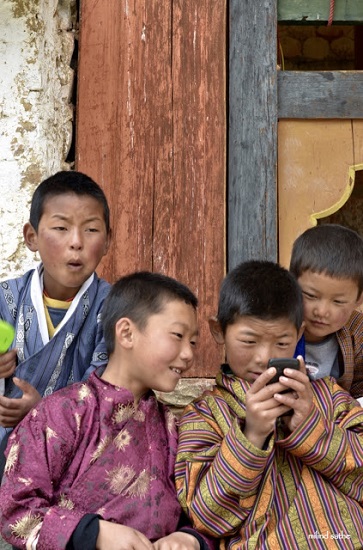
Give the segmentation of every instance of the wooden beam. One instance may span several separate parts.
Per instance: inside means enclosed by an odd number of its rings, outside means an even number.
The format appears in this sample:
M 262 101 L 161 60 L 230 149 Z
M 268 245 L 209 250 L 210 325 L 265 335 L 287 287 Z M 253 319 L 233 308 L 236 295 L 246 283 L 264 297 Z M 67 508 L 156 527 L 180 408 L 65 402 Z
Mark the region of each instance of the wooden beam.
M 363 73 L 355 71 L 312 72 L 302 71 L 278 71 L 278 115 L 280 119 L 286 118 L 307 119 L 321 118 L 328 119 L 363 119 Z
M 229 178 L 228 201 L 228 269 L 232 268 L 241 261 L 255 258 L 277 260 L 277 223 L 276 174 L 277 144 L 277 99 L 276 52 L 277 0 L 230 0 L 229 9 L 230 42 L 229 55 Z
M 329 18 L 330 4 L 329 0 L 278 0 L 278 21 L 281 23 L 310 23 L 323 24 L 327 22 Z M 343 24 L 363 22 L 363 5 L 362 1 L 356 0 L 335 0 L 333 22 Z

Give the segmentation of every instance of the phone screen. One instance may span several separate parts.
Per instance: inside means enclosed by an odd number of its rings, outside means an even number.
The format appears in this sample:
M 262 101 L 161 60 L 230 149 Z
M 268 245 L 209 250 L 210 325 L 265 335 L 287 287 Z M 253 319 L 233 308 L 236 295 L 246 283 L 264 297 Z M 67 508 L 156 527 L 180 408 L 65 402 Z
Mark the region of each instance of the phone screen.
M 268 363 L 268 368 L 275 367 L 277 372 L 271 380 L 266 384 L 270 384 L 278 382 L 281 375 L 283 375 L 284 368 L 289 368 L 299 370 L 300 366 L 298 359 L 292 358 L 271 358 Z
M 278 382 L 281 375 L 283 375 L 284 368 L 289 368 L 299 370 L 300 366 L 298 359 L 292 358 L 271 358 L 268 363 L 268 367 L 275 367 L 277 372 L 273 377 L 266 385 L 271 384 Z M 293 413 L 293 408 L 282 415 L 283 416 L 291 416 Z M 287 389 L 279 393 L 287 393 L 291 390 Z

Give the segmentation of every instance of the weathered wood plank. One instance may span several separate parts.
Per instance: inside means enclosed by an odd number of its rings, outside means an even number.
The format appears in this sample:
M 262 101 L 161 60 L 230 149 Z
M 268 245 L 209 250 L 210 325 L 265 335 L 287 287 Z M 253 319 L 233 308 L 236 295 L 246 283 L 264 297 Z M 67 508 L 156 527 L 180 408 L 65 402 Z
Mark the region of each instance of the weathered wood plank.
M 277 260 L 276 170 L 277 148 L 277 104 L 276 47 L 277 0 L 256 0 L 252 1 L 230 0 L 229 24 L 230 28 L 229 83 L 229 180 L 228 203 L 228 267 L 231 268 L 241 261 L 254 258 Z
M 329 0 L 278 0 L 278 21 L 282 23 L 310 23 L 323 24 L 327 22 L 329 18 L 330 4 Z M 363 23 L 363 3 L 359 0 L 335 0 L 334 13 L 334 23 L 349 23 L 358 22 Z
M 206 318 L 215 313 L 219 285 L 225 271 L 225 178 L 226 167 L 225 66 L 225 2 L 212 3 L 208 0 L 186 0 L 182 3 L 171 0 L 129 2 L 125 0 L 110 0 L 106 3 L 95 0 L 82 2 L 77 139 L 77 167 L 93 176 L 106 190 L 112 208 L 113 244 L 102 266 L 101 275 L 112 281 L 127 272 L 137 269 L 160 271 L 184 281 L 197 293 L 200 303 L 201 344 L 198 360 L 191 376 L 213 376 L 223 351 L 211 342 Z
M 93 176 L 106 190 L 110 204 L 113 229 L 113 240 L 111 250 L 102 264 L 102 275 L 111 282 L 117 279 L 120 275 L 138 268 L 152 269 L 152 231 L 144 229 L 152 227 L 153 209 L 153 151 L 145 143 L 145 134 L 149 120 L 145 104 L 141 99 L 144 80 L 141 64 L 145 59 L 145 49 L 141 37 L 143 26 L 142 13 L 150 3 L 144 0 L 139 1 L 140 14 L 128 9 L 127 1 L 110 0 L 106 6 L 96 0 L 88 0 L 81 3 L 80 23 L 80 49 L 78 81 L 77 138 L 76 162 L 77 168 Z M 168 31 L 160 34 L 160 65 L 165 62 L 165 68 L 153 67 L 168 90 L 172 86 L 168 61 Z M 165 18 L 159 23 L 168 30 L 169 10 L 165 8 Z M 168 107 L 171 100 L 165 93 L 163 98 Z
M 278 114 L 280 119 L 285 118 L 310 119 L 316 118 L 337 119 L 363 119 L 363 73 L 358 71 L 311 72 L 303 71 L 278 71 Z
M 225 271 L 225 210 L 226 164 L 225 47 L 226 7 L 224 2 L 211 2 L 207 0 L 184 0 L 173 3 L 171 55 L 172 89 L 172 140 L 168 155 L 169 166 L 172 170 L 171 177 L 163 177 L 157 168 L 154 201 L 155 213 L 153 247 L 153 270 L 173 274 L 191 286 L 197 294 L 200 301 L 201 352 L 193 374 L 200 376 L 211 375 L 224 351 L 215 347 L 208 329 L 207 318 L 216 313 L 219 285 Z

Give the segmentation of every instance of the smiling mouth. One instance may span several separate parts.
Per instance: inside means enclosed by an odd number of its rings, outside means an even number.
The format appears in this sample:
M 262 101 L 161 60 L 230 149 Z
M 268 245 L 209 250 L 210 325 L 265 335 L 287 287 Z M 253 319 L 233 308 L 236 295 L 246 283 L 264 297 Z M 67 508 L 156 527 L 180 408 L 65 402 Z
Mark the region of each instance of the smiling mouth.
M 171 367 L 170 368 L 171 370 L 180 376 L 182 374 L 182 370 L 177 368 Z

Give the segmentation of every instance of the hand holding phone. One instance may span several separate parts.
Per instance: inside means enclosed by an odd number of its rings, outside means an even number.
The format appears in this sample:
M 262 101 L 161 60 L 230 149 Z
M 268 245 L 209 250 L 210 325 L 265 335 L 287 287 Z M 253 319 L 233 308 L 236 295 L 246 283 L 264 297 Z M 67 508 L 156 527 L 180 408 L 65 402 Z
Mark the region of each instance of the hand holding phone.
M 276 373 L 273 377 L 267 384 L 271 384 L 275 383 L 279 381 L 280 376 L 283 376 L 284 369 L 287 368 L 298 370 L 300 369 L 300 364 L 298 359 L 292 358 L 273 358 L 269 360 L 267 368 L 273 367 L 276 369 Z M 290 390 L 285 390 L 288 391 Z
M 311 412 L 313 405 L 313 394 L 311 381 L 308 376 L 304 367 L 304 363 L 303 359 L 300 355 L 298 359 L 283 358 L 271 359 L 267 366 L 276 368 L 276 375 L 265 385 L 277 382 L 281 376 L 285 377 L 284 370 L 288 368 L 298 372 L 286 377 L 289 381 L 286 390 L 277 392 L 274 396 L 277 401 L 292 407 L 288 412 L 281 415 L 284 425 L 292 432 L 306 419 Z M 287 399 L 289 403 L 285 403 Z M 292 400 L 293 405 L 290 404 Z
M 297 370 L 301 369 L 300 368 L 300 364 L 298 359 L 292 358 L 271 358 L 268 363 L 268 368 L 273 367 L 276 369 L 276 373 L 273 377 L 267 384 L 267 385 L 275 383 L 279 381 L 280 376 L 283 376 L 284 370 L 286 368 Z M 290 416 L 294 413 L 292 409 L 283 415 L 286 416 Z M 287 389 L 280 392 L 278 392 L 282 394 L 290 392 L 292 390 Z

